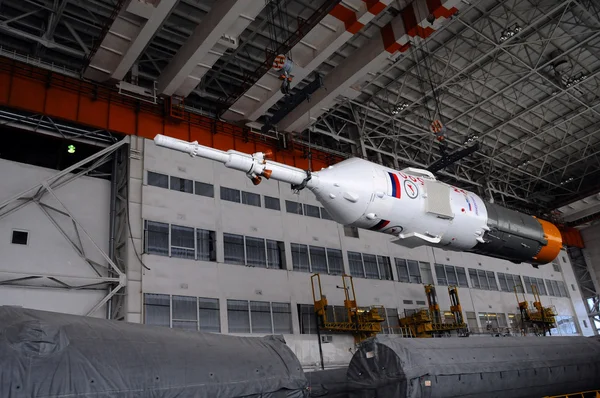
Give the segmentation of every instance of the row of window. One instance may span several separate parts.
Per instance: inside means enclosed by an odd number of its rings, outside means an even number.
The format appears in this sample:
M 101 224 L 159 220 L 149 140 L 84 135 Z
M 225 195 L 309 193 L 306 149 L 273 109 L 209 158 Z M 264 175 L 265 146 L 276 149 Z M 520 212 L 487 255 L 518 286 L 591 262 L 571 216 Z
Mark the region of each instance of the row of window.
M 145 220 L 145 253 L 203 261 L 216 261 L 216 236 L 214 231 Z M 224 263 L 274 269 L 286 269 L 285 242 L 256 237 L 223 233 Z M 497 273 L 499 285 L 496 280 L 496 272 L 469 268 L 470 288 L 498 291 L 513 292 L 516 288 L 521 294 L 523 285 L 528 293 L 533 293 L 532 285 L 536 285 L 539 294 L 560 297 L 569 297 L 565 282 L 538 278 L 524 276 L 522 283 L 520 275 Z M 292 267 L 295 271 L 341 275 L 345 272 L 342 251 L 338 249 L 295 243 L 291 243 Z M 393 280 L 390 258 L 386 256 L 348 251 L 349 272 L 352 276 L 370 279 Z M 394 258 L 399 282 L 432 284 L 430 263 Z M 462 287 L 469 287 L 464 267 L 440 264 L 435 265 L 438 286 L 456 285 Z
M 144 296 L 145 324 L 175 328 L 208 332 L 221 332 L 219 299 L 159 294 L 146 294 Z M 291 308 L 289 303 L 237 300 L 227 300 L 228 333 L 292 334 Z
M 164 174 L 148 171 L 148 185 L 208 197 L 214 197 L 214 185 L 206 183 L 178 177 L 170 176 Z M 222 200 L 254 206 L 262 208 L 261 195 L 254 193 L 232 188 L 220 186 L 220 199 Z M 324 208 L 317 206 L 286 200 L 285 203 L 287 212 L 321 219 L 332 220 L 331 216 L 327 212 Z M 263 195 L 264 199 L 264 207 L 268 209 L 280 211 L 281 207 L 279 198 Z

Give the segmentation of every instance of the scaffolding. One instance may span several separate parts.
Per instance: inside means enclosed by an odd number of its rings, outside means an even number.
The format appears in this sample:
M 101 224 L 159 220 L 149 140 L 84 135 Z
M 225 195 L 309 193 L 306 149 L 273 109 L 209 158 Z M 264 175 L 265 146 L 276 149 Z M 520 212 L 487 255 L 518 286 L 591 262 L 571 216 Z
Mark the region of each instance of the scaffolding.
M 334 332 L 351 333 L 354 337 L 355 342 L 358 343 L 366 339 L 374 336 L 382 331 L 381 323 L 386 320 L 380 315 L 385 313 L 383 306 L 372 306 L 367 309 L 359 308 L 357 304 L 354 286 L 352 276 L 342 274 L 342 287 L 345 296 L 344 305 L 347 315 L 347 321 L 339 322 L 336 321 L 332 322 L 327 319 L 327 308 L 328 304 L 327 297 L 323 295 L 321 281 L 319 272 L 311 275 L 311 282 L 315 313 L 318 320 L 317 326 L 319 330 Z
M 534 298 L 533 306 L 535 310 L 530 309 L 529 304 L 526 299 L 525 294 L 525 289 L 520 284 L 514 287 L 515 294 L 517 301 L 521 319 L 521 332 L 524 336 L 529 328 L 533 328 L 534 334 L 546 336 L 547 332 L 551 336 L 551 329 L 556 327 L 556 323 L 555 319 L 556 313 L 554 306 L 545 307 L 542 305 L 540 296 L 536 285 L 531 283 L 531 286 Z M 517 287 L 521 287 L 523 298 L 522 302 L 519 298 Z
M 450 311 L 453 317 L 453 322 L 446 322 L 442 320 L 442 316 L 439 305 L 435 286 L 430 284 L 424 286 L 428 304 L 428 308 L 412 309 L 405 309 L 403 317 L 399 319 L 400 327 L 409 329 L 411 337 L 416 337 L 425 338 L 450 336 L 453 331 L 460 336 L 468 336 L 467 330 L 467 326 L 464 322 L 462 311 L 458 294 L 458 288 L 455 286 L 449 286 L 448 291 L 451 303 Z

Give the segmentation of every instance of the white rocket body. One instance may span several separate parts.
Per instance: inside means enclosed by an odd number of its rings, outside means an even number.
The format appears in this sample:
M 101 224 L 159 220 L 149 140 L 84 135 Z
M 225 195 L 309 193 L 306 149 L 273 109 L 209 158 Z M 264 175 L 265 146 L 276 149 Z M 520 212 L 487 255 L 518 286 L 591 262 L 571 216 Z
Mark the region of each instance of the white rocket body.
M 437 181 L 432 173 L 426 170 L 409 168 L 399 171 L 358 158 L 351 158 L 313 173 L 276 162 L 268 161 L 264 153 L 246 154 L 232 150 L 223 151 L 157 134 L 154 141 L 158 145 L 220 162 L 227 167 L 244 172 L 256 185 L 261 182 L 262 177 L 292 184 L 293 189 L 309 188 L 334 220 L 344 225 L 350 225 L 391 235 L 397 237 L 393 242 L 410 248 L 427 245 L 455 251 L 467 251 L 517 262 L 529 262 L 535 265 L 550 262 L 557 256 L 562 245 L 562 239 L 557 228 L 552 224 L 534 217 L 487 203 L 474 193 Z

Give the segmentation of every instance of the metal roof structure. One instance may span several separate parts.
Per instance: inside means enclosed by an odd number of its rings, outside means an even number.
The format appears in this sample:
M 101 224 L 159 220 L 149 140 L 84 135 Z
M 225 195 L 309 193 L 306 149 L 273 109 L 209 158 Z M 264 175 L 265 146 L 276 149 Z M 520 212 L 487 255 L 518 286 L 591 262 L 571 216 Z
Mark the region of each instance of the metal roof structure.
M 600 191 L 600 4 L 594 0 L 312 0 L 0 0 L 0 54 L 94 81 L 113 85 L 121 81 L 143 87 L 149 97 L 176 96 L 184 98 L 188 109 L 258 128 L 286 104 L 286 97 L 279 90 L 280 78 L 271 67 L 274 56 L 285 53 L 294 61 L 292 94 L 300 92 L 320 74 L 325 85 L 289 112 L 267 134 L 291 133 L 295 140 L 310 142 L 314 148 L 345 156 L 356 155 L 397 168 L 428 167 L 447 154 L 478 144 L 479 149 L 439 171 L 439 178 L 477 192 L 507 206 L 538 214 L 547 213 Z M 446 128 L 442 146 L 430 127 L 438 119 Z

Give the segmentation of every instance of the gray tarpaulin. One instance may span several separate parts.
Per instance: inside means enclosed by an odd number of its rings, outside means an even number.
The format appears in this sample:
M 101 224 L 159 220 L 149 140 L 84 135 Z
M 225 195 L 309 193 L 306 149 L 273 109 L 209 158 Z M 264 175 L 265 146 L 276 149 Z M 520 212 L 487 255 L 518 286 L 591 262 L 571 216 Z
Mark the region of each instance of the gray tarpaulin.
M 350 398 L 387 397 L 403 398 L 470 397 L 539 397 L 596 389 L 600 389 L 600 344 L 597 339 L 584 337 L 511 337 L 497 338 L 489 337 L 413 339 L 379 336 L 364 342 L 353 357 L 348 369 Z
M 280 336 L 256 337 L 243 337 L 179 330 L 12 307 L 2 306 L 0 310 L 0 398 L 67 398 L 72 397 L 101 398 L 196 398 L 233 397 L 298 398 L 307 396 L 307 381 L 298 360 Z

